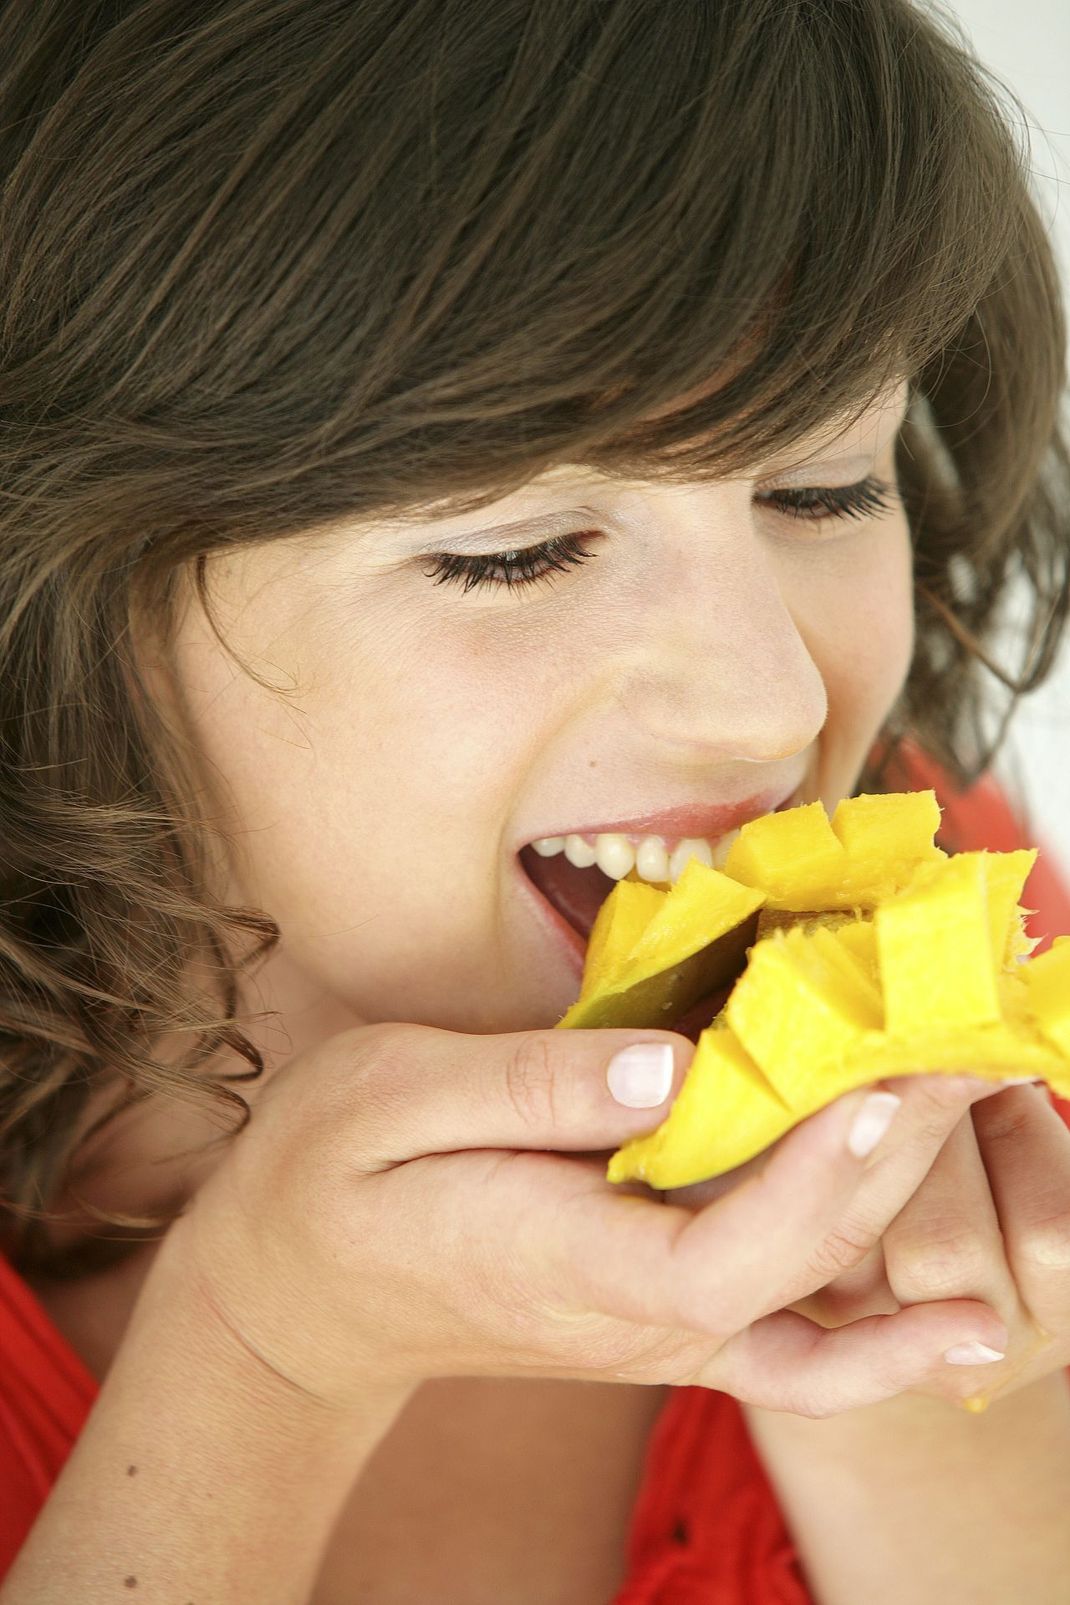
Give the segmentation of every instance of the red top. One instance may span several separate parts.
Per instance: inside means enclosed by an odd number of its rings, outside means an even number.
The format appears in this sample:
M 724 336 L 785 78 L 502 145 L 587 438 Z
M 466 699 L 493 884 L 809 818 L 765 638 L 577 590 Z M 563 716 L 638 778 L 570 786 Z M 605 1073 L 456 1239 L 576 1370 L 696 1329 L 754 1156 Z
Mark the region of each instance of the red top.
M 628 1578 L 613 1605 L 813 1605 L 791 1537 L 749 1435 L 738 1400 L 715 1390 L 688 1387 L 674 1389 L 651 1434 L 628 1542 Z M 0 1579 L 5 1575 L 48 1495 L 98 1394 L 97 1382 L 53 1324 L 29 1287 L 0 1255 Z M 945 812 L 937 841 L 951 852 L 983 846 L 1003 852 L 1025 844 L 1004 799 L 987 780 L 957 798 L 940 775 L 915 762 L 899 779 L 900 790 L 934 785 Z M 1070 893 L 1048 853 L 1028 881 L 1022 904 L 1037 911 L 1028 929 L 1049 938 L 1070 929 Z M 1070 1103 L 1053 1097 L 1055 1107 L 1070 1127 Z

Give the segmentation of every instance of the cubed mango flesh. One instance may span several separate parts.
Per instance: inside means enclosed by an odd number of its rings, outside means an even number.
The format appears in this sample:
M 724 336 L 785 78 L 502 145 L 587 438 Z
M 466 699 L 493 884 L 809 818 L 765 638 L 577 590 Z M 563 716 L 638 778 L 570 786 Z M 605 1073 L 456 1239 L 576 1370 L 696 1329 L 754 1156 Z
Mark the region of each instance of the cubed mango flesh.
M 887 873 L 890 866 L 909 865 L 932 858 L 939 850 L 933 847 L 942 814 L 934 792 L 930 789 L 907 794 L 864 794 L 840 800 L 833 812 L 831 826 L 853 867 L 871 866 L 877 878 Z
M 687 1185 L 739 1166 L 774 1140 L 770 1134 L 782 1135 L 797 1122 L 799 1115 L 780 1098 L 728 1028 L 722 1027 L 703 1031 L 687 1076 L 667 1117 L 655 1133 L 624 1145 L 611 1159 L 607 1174 L 610 1181 L 639 1179 L 658 1189 Z
M 1030 1008 L 1039 1029 L 1052 1044 L 1070 1059 L 1070 936 L 1063 936 L 1054 940 L 1048 951 L 1032 959 L 1023 967 Z
M 838 885 L 847 866 L 844 848 L 832 830 L 822 804 L 817 802 L 761 817 L 744 824 L 725 861 L 724 874 L 761 891 L 780 907 L 807 909 L 825 906 L 825 889 L 832 884 Z
M 840 1062 L 861 1035 L 881 1030 L 880 998 L 859 977 L 854 983 L 827 954 L 822 936 L 834 947 L 835 932 L 775 931 L 752 947 L 746 969 L 734 987 L 723 1012 L 726 1022 L 751 1057 L 792 1108 L 801 1102 L 796 1090 L 800 1077 L 807 1087 L 826 1065 Z
M 819 802 L 745 824 L 720 873 L 693 861 L 669 891 L 621 881 L 596 919 L 580 998 L 559 1023 L 563 1026 L 669 1025 L 719 983 L 734 984 L 721 1015 L 699 1038 L 692 1065 L 668 1116 L 655 1130 L 626 1144 L 610 1162 L 610 1180 L 644 1179 L 662 1189 L 710 1178 L 743 1163 L 807 1115 L 852 1088 L 889 1076 L 948 1072 L 999 1080 L 1031 1073 L 1070 1097 L 1070 937 L 1058 937 L 1049 953 L 1030 959 L 1037 940 L 1025 937 L 1020 897 L 1037 851 L 945 853 L 934 846 L 939 810 L 932 792 L 844 799 L 830 824 Z
M 587 963 L 579 997 L 558 1024 L 567 1027 L 634 1026 L 678 1017 L 700 998 L 733 977 L 742 958 L 741 943 L 732 938 L 763 903 L 763 894 L 729 879 L 726 875 L 692 858 L 669 890 L 620 881 L 599 911 L 591 935 L 599 934 L 593 963 Z
M 992 948 L 984 854 L 968 853 L 950 859 L 925 875 L 922 883 L 893 896 L 876 909 L 874 917 L 878 958 L 885 1006 L 885 1028 L 889 1035 L 903 1039 L 926 1027 L 964 1027 L 999 1020 L 1000 1010 Z
M 593 995 L 612 988 L 614 977 L 623 969 L 632 950 L 667 896 L 666 890 L 643 882 L 621 881 L 598 911 L 588 939 L 583 977 L 579 1001 L 583 1002 Z

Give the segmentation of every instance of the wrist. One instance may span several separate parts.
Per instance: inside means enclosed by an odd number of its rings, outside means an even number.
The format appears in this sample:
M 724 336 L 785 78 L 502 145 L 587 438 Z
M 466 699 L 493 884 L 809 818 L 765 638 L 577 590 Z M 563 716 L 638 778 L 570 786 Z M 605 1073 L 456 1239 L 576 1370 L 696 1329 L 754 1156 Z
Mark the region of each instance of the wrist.
M 406 1391 L 370 1379 L 366 1390 L 352 1390 L 361 1407 L 341 1410 L 313 1397 L 258 1360 L 220 1315 L 188 1255 L 185 1235 L 171 1227 L 143 1284 L 126 1330 L 93 1408 L 6 1581 L 4 1597 L 23 1605 L 48 1605 L 60 1598 L 101 1605 L 116 1599 L 117 1577 L 145 1583 L 153 1598 L 225 1600 L 232 1605 L 281 1605 L 310 1598 L 330 1536 L 349 1493 L 408 1396 Z
M 155 1341 L 162 1327 L 174 1338 L 180 1330 L 191 1355 L 207 1368 L 219 1387 L 233 1396 L 236 1406 L 271 1424 L 275 1442 L 308 1441 L 322 1450 L 335 1441 L 346 1456 L 356 1453 L 362 1460 L 391 1427 L 417 1386 L 368 1371 L 358 1379 L 355 1374 L 351 1401 L 343 1404 L 318 1394 L 286 1374 L 271 1362 L 226 1311 L 216 1296 L 191 1247 L 192 1238 L 181 1216 L 170 1228 L 141 1291 L 131 1320 L 128 1342 Z

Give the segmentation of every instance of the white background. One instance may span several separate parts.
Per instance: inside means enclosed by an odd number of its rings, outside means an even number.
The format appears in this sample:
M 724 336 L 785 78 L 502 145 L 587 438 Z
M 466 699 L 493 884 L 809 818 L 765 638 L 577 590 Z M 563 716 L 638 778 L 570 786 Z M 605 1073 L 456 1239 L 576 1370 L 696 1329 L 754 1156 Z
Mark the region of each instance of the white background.
M 958 21 L 979 59 L 1021 102 L 1025 112 L 1034 190 L 1060 262 L 1068 318 L 1070 313 L 1070 6 L 1065 0 L 942 0 L 925 8 Z M 1070 879 L 1070 639 L 1064 643 L 1058 667 L 1043 688 L 1021 699 L 994 770 L 1043 852 L 1053 854 Z M 1014 632 L 1013 602 L 1006 621 L 1009 656 L 998 650 L 996 658 L 1016 671 L 1022 660 L 1021 637 Z M 1003 709 L 1008 694 L 989 676 L 995 709 Z M 1014 123 L 1021 129 L 1021 113 L 1002 95 Z M 1065 415 L 1070 426 L 1070 401 Z

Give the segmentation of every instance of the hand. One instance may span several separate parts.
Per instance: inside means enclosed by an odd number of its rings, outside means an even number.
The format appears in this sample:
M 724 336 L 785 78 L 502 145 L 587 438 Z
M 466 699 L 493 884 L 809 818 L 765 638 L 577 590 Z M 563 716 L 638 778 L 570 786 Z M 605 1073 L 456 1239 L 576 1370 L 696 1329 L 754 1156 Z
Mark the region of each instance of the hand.
M 947 1139 L 921 1186 L 856 1266 L 791 1308 L 829 1326 L 923 1302 L 960 1296 L 981 1299 L 1001 1317 L 1009 1334 L 1005 1360 L 976 1368 L 963 1366 L 955 1401 L 975 1410 L 997 1395 L 1004 1397 L 1070 1364 L 1070 1133 L 1042 1086 L 1007 1087 L 974 1103 Z M 887 1155 L 869 1174 L 855 1199 L 861 1213 L 883 1212 L 892 1158 Z M 937 1387 L 924 1378 L 906 1392 L 947 1398 L 944 1376 Z
M 602 1029 L 471 1036 L 405 1023 L 351 1029 L 287 1063 L 261 1089 L 250 1118 L 168 1233 L 156 1261 L 189 1278 L 250 1359 L 332 1414 L 357 1417 L 373 1391 L 409 1388 L 432 1376 L 501 1375 L 711 1386 L 776 1410 L 813 1407 L 826 1415 L 884 1400 L 946 1369 L 941 1353 L 973 1335 L 989 1341 L 999 1322 L 983 1304 L 959 1298 L 829 1332 L 784 1307 L 826 1285 L 838 1269 L 860 1187 L 885 1155 L 896 1154 L 899 1187 L 884 1216 L 869 1212 L 876 1238 L 922 1182 L 969 1100 L 963 1087 L 907 1085 L 892 1129 L 865 1161 L 848 1152 L 846 1131 L 871 1088 L 856 1090 L 804 1121 L 780 1141 L 761 1174 L 697 1212 L 605 1181 L 605 1154 L 660 1118 L 614 1102 L 605 1079 L 610 1055 L 640 1039 L 673 1045 L 677 1091 L 695 1049 L 677 1034 Z

